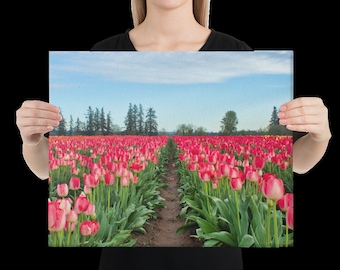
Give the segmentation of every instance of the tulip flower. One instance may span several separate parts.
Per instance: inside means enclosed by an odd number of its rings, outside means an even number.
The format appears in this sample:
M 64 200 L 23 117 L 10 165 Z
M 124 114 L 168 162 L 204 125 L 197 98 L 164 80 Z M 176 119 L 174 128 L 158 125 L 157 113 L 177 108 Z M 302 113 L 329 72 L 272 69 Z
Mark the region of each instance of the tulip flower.
M 68 185 L 65 183 L 61 184 L 58 184 L 57 187 L 57 192 L 58 196 L 62 197 L 62 198 L 67 196 L 68 194 Z
M 72 190 L 78 190 L 80 187 L 80 178 L 78 177 L 71 177 L 69 183 L 69 188 Z
M 294 228 L 294 206 L 290 206 L 287 208 L 286 215 L 286 223 L 289 229 L 290 228 L 292 231 Z
M 284 196 L 284 184 L 282 180 L 278 178 L 273 174 L 269 173 L 265 173 L 264 177 L 263 178 L 262 189 L 263 193 L 266 198 L 271 200 L 276 201 L 280 199 Z
M 57 201 L 49 201 L 48 204 L 48 228 L 50 232 L 55 232 L 63 230 L 65 226 L 66 222 L 66 211 L 64 208 L 60 207 L 60 201 L 56 200 Z
M 78 214 L 83 213 L 85 213 L 90 203 L 90 200 L 86 197 L 85 193 L 82 192 L 76 199 L 74 204 L 74 208 L 75 210 Z
M 279 245 L 278 240 L 277 217 L 276 219 L 276 201 L 284 197 L 284 184 L 282 180 L 278 178 L 273 174 L 269 173 L 265 173 L 263 178 L 262 189 L 264 196 L 267 198 L 269 207 L 267 215 L 269 217 L 270 209 L 273 207 L 274 213 L 274 229 L 275 233 L 274 233 L 276 248 Z M 268 235 L 269 237 L 269 231 L 270 225 L 269 218 L 268 219 L 268 228 L 267 226 Z M 270 202 L 272 201 L 275 204 L 272 206 Z

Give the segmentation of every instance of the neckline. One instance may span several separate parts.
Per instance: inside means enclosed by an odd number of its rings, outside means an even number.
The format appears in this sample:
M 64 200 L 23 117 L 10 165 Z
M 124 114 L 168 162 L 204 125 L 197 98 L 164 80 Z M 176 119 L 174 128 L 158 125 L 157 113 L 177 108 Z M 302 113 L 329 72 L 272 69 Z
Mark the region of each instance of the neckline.
M 200 51 L 204 50 L 205 47 L 208 46 L 208 45 L 211 41 L 213 37 L 213 35 L 215 32 L 215 30 L 214 29 L 210 29 L 211 31 L 206 41 L 198 51 Z M 126 30 L 125 34 L 130 45 L 133 49 L 135 51 L 137 51 L 130 38 L 129 33 L 131 29 L 132 28 L 130 28 Z

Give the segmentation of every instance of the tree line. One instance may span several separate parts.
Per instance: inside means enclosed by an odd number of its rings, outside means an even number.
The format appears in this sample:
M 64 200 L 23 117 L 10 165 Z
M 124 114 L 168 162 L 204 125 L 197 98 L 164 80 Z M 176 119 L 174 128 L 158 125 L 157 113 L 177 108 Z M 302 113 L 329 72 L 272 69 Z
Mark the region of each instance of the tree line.
M 124 135 L 147 135 L 151 136 L 168 134 L 170 132 L 163 129 L 158 130 L 158 126 L 156 112 L 151 106 L 144 111 L 143 106 L 129 103 L 128 110 L 124 122 L 124 127 L 114 124 L 111 113 L 105 113 L 104 108 L 93 108 L 89 106 L 85 115 L 85 121 L 81 121 L 78 116 L 75 122 L 71 114 L 69 122 L 63 117 L 58 127 L 49 133 L 52 135 L 67 135 L 71 136 L 80 135 L 111 135 L 115 134 Z M 186 136 L 195 135 L 199 136 L 208 135 L 292 135 L 292 132 L 288 130 L 283 126 L 279 124 L 278 111 L 274 105 L 268 126 L 257 130 L 237 130 L 238 121 L 236 112 L 232 111 L 227 111 L 221 120 L 220 131 L 217 133 L 210 132 L 203 126 L 196 127 L 192 124 L 179 124 L 171 134 Z

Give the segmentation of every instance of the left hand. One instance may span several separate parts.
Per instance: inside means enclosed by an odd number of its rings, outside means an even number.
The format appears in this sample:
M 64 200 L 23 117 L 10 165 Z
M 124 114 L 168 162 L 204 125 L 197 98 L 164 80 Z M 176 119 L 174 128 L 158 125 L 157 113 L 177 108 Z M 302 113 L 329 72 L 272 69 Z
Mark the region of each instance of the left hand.
M 293 131 L 310 133 L 310 134 L 314 141 L 322 142 L 321 141 L 329 140 L 331 136 L 328 114 L 328 108 L 324 104 L 323 99 L 316 97 L 300 97 L 292 100 L 280 106 L 280 112 L 278 113 L 279 121 L 280 125 L 286 125 L 286 128 Z

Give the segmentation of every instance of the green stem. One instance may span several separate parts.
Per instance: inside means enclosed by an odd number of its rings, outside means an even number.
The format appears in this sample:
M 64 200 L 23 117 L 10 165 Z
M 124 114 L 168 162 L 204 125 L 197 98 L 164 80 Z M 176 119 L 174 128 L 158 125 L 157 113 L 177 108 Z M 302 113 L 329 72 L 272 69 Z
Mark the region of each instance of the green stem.
M 110 208 L 110 204 L 111 192 L 111 188 L 109 185 L 108 190 L 108 206 L 107 204 L 108 210 Z
M 207 208 L 210 213 L 210 204 L 208 194 L 209 193 L 208 190 L 208 185 L 211 183 L 209 182 L 203 182 L 204 186 L 203 184 L 204 190 L 205 195 L 206 193 L 206 198 Z
M 286 223 L 286 247 L 288 247 L 288 227 Z
M 71 230 L 72 224 L 68 225 L 71 226 L 67 229 L 69 229 L 67 232 L 67 236 L 66 245 L 64 246 L 69 247 L 70 246 L 71 232 Z
M 277 225 L 277 220 L 276 215 L 277 217 L 276 208 L 276 201 L 274 201 L 274 207 L 273 205 L 274 209 L 274 229 L 275 245 L 277 247 L 279 247 L 278 230 Z
M 267 247 L 270 247 L 270 221 L 271 205 L 271 201 L 269 200 L 267 201 L 268 209 L 266 217 L 267 231 Z
M 57 233 L 55 232 L 50 232 L 51 235 L 52 233 L 52 246 L 55 247 L 57 246 Z
M 90 203 L 93 204 L 93 197 L 92 199 L 93 195 L 92 197 L 93 189 L 94 188 L 89 188 L 90 195 L 89 193 L 90 201 Z
M 64 235 L 63 230 L 56 232 L 58 233 L 59 247 L 62 247 L 63 245 L 63 241 Z
M 238 193 L 235 189 L 234 195 L 235 195 L 236 212 L 237 216 L 238 226 L 240 237 L 241 235 L 241 227 L 240 220 L 239 205 L 238 197 Z

